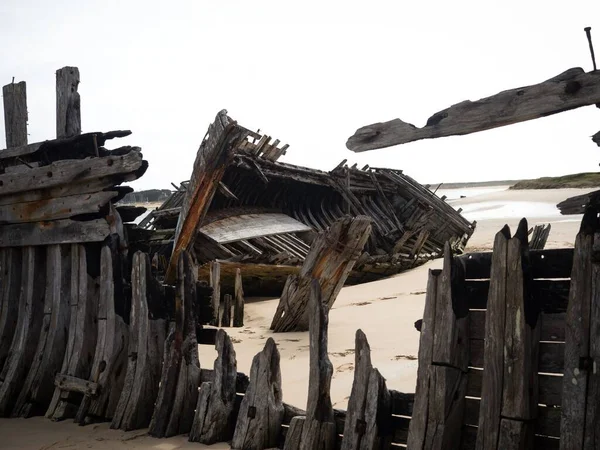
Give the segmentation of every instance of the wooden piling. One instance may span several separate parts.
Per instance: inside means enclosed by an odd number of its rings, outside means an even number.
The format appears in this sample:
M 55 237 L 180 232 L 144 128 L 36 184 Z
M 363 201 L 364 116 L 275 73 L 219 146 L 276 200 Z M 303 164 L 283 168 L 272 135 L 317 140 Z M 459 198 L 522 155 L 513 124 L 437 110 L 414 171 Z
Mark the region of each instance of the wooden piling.
M 217 260 L 210 263 L 210 276 L 209 283 L 213 290 L 212 298 L 213 312 L 214 315 L 212 323 L 215 327 L 219 325 L 220 297 L 221 297 L 220 290 L 220 264 Z
M 220 327 L 231 327 L 231 318 L 232 296 L 229 294 L 225 294 L 223 298 L 222 307 L 221 322 Z
M 56 134 L 57 138 L 69 137 L 81 134 L 81 114 L 80 97 L 78 91 L 78 87 L 80 80 L 80 75 L 77 67 L 64 67 L 56 71 Z
M 3 94 L 4 112 L 5 126 L 6 146 L 9 148 L 27 145 L 28 141 L 27 134 L 27 124 L 28 118 L 26 94 L 26 84 L 23 80 L 22 82 L 8 84 L 3 87 Z
M 241 269 L 237 268 L 236 273 L 234 287 L 235 298 L 233 320 L 233 327 L 243 327 L 244 321 L 244 297 L 242 277 L 241 273 Z

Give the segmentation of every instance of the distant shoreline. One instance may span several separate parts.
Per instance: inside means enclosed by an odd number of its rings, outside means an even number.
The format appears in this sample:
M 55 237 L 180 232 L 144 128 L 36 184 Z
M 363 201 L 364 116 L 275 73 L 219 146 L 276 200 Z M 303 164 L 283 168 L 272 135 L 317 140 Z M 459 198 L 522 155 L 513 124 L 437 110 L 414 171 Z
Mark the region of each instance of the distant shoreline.
M 440 183 L 434 183 L 430 184 L 430 189 L 434 190 L 439 187 L 441 189 L 454 189 L 476 187 L 484 187 L 507 186 L 512 186 L 524 180 L 499 180 L 495 181 L 471 182 L 464 182 L 442 183 L 440 187 Z
M 600 188 L 600 173 L 592 172 L 588 173 L 582 173 L 553 177 L 543 177 L 535 179 L 509 180 L 501 180 L 478 182 L 466 182 L 444 183 L 435 183 L 430 185 L 430 190 L 435 190 L 439 187 L 441 189 L 453 189 L 477 187 L 509 186 L 509 189 L 515 190 L 532 189 L 550 189 L 573 188 Z

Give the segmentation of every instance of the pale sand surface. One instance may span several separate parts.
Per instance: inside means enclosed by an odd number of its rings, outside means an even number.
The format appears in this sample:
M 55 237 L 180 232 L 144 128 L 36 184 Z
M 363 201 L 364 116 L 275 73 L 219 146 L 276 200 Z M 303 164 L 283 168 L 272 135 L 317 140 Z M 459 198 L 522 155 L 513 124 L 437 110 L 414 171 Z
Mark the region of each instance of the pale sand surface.
M 330 314 L 329 339 L 329 351 L 334 370 L 331 393 L 335 408 L 345 408 L 352 384 L 354 356 L 354 335 L 358 327 L 366 333 L 372 349 L 372 361 L 386 379 L 389 388 L 407 392 L 414 392 L 416 377 L 419 333 L 414 329 L 414 322 L 422 317 L 428 269 L 441 267 L 441 260 L 435 260 L 411 271 L 380 281 L 343 288 Z M 533 191 L 508 191 L 498 188 L 483 192 L 466 189 L 461 190 L 462 199 L 447 194 L 450 203 L 456 208 L 462 207 L 468 220 L 477 220 L 478 226 L 467 248 L 472 251 L 491 250 L 494 235 L 506 222 L 514 231 L 523 214 L 528 217 L 530 226 L 539 223 L 551 223 L 552 227 L 547 248 L 572 246 L 582 216 L 561 216 L 553 206 L 568 197 L 590 191 L 576 189 Z M 126 433 L 108 429 L 108 423 L 79 427 L 69 422 L 53 423 L 42 418 L 26 419 L 0 419 L 0 449 L 153 449 L 162 450 L 212 448 L 216 450 L 229 448 L 225 443 L 208 447 L 187 442 L 186 437 L 155 439 L 144 435 L 144 430 Z M 245 328 L 227 330 L 234 342 L 238 363 L 238 370 L 249 374 L 252 357 L 261 350 L 268 336 L 274 338 L 281 353 L 281 363 L 284 401 L 305 409 L 308 380 L 308 333 L 272 334 L 268 328 L 277 304 L 276 300 L 248 300 L 245 309 Z M 216 353 L 211 346 L 200 346 L 200 359 L 203 367 L 211 369 Z

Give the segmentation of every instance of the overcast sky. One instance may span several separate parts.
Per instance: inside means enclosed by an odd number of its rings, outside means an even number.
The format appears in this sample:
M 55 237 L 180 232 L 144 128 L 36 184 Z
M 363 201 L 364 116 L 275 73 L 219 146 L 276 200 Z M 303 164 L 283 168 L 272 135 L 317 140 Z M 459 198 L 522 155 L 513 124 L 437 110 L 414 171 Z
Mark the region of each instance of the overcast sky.
M 171 0 L 0 0 L 0 84 L 23 80 L 27 82 L 30 143 L 55 137 L 55 70 L 66 65 L 79 66 L 81 76 L 82 131 L 132 130 L 134 135 L 110 145 L 139 145 L 151 166 L 145 176 L 133 185 L 138 189 L 167 186 L 189 178 L 195 154 L 209 124 L 221 108 L 244 127 L 260 130 L 291 145 L 283 161 L 328 170 L 346 157 L 353 164 L 399 168 L 423 183 L 526 178 L 598 170 L 600 150 L 589 138 L 600 129 L 600 109 L 588 107 L 542 119 L 466 136 L 429 140 L 358 154 L 346 150 L 345 141 L 359 126 L 398 118 L 421 127 L 434 112 L 466 99 L 474 100 L 507 89 L 538 83 L 572 67 L 593 68 L 583 27 L 591 26 L 600 63 L 600 1 L 514 1 L 304 1 L 292 3 L 283 1 Z M 0 123 L 0 148 L 5 148 L 4 129 Z

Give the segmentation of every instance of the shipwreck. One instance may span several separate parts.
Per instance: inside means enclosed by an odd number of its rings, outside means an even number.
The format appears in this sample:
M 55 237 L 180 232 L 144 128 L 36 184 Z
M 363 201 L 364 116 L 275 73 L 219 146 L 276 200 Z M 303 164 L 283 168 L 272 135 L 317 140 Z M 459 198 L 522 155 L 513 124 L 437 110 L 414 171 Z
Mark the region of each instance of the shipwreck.
M 372 229 L 363 251 L 357 256 L 346 283 L 353 284 L 370 281 L 395 274 L 441 256 L 446 241 L 457 254 L 462 252 L 476 225 L 466 220 L 460 213 L 430 190 L 399 170 L 380 168 L 349 166 L 344 160 L 329 172 L 288 164 L 277 160 L 288 151 L 288 145 L 280 145 L 280 141 L 242 127 L 221 111 L 209 129 L 199 149 L 191 180 L 181 183 L 177 190 L 159 207 L 141 220 L 140 227 L 149 232 L 140 234 L 161 273 L 168 271 L 168 262 L 176 241 L 177 226 L 185 224 L 193 235 L 189 245 L 200 265 L 199 276 L 208 280 L 211 261 L 220 261 L 221 285 L 232 285 L 238 268 L 244 273 L 244 291 L 250 295 L 280 295 L 288 275 L 298 273 L 317 234 L 326 230 L 337 220 L 345 216 L 365 216 L 371 219 Z M 192 213 L 184 205 L 184 197 L 195 186 L 203 185 L 188 201 L 195 203 Z

